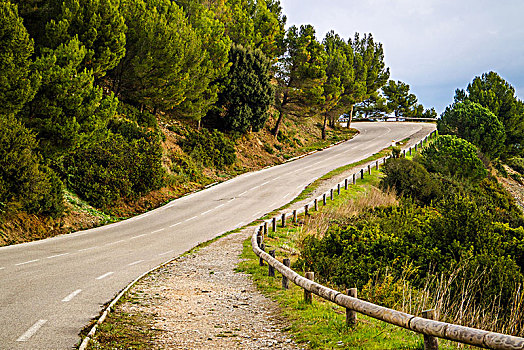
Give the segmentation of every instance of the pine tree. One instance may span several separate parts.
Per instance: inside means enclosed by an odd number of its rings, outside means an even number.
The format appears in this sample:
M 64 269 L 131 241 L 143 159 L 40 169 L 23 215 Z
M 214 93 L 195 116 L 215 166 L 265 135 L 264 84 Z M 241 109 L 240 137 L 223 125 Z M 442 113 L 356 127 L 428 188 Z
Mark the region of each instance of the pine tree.
M 9 2 L 2 0 L 0 3 L 0 108 L 0 114 L 13 114 L 18 112 L 26 102 L 32 99 L 38 86 L 40 80 L 38 74 L 34 71 L 31 59 L 33 52 L 33 43 L 18 14 L 17 7 Z
M 268 117 L 268 110 L 273 101 L 274 93 L 271 83 L 270 66 L 270 62 L 260 50 L 254 50 L 233 44 L 229 54 L 231 66 L 228 75 L 224 83 L 224 88 L 220 94 L 217 104 L 213 109 L 210 117 L 219 120 L 220 126 L 224 129 L 242 132 L 251 131 L 259 131 L 264 125 Z
M 349 42 L 353 49 L 354 54 L 353 65 L 354 63 L 355 78 L 349 94 L 350 114 L 347 125 L 349 128 L 353 115 L 354 104 L 362 102 L 387 83 L 390 75 L 389 68 L 385 67 L 383 48 L 381 43 L 375 43 L 371 34 L 365 34 L 363 38 L 356 32 L 354 39 L 350 39 Z
M 300 113 L 305 116 L 314 114 L 319 112 L 319 108 L 324 103 L 323 89 L 323 85 L 326 79 L 326 64 L 325 53 L 321 43 L 316 39 L 314 26 L 308 25 L 302 25 L 300 29 L 295 26 L 289 28 L 285 39 L 286 45 L 286 52 L 283 56 L 279 65 L 279 70 L 276 77 L 278 82 L 276 98 L 276 108 L 279 112 L 279 116 L 273 131 L 273 135 L 277 137 L 282 121 L 292 108 L 295 110 L 300 109 Z
M 35 64 L 42 77 L 42 84 L 35 97 L 20 113 L 20 117 L 26 125 L 36 131 L 42 152 L 47 158 L 55 160 L 61 155 L 71 150 L 83 139 L 88 140 L 99 130 L 104 129 L 108 119 L 115 114 L 117 101 L 111 96 L 103 96 L 102 89 L 94 85 L 94 77 L 91 71 L 81 67 L 87 51 L 76 37 L 67 43 L 61 45 L 56 49 L 42 49 L 43 56 L 37 60 Z
M 510 158 L 511 156 L 522 155 L 524 151 L 524 103 L 516 97 L 514 88 L 506 81 L 495 72 L 484 73 L 481 77 L 475 77 L 472 83 L 467 86 L 467 93 L 463 90 L 457 90 L 455 96 L 455 101 L 458 102 L 469 100 L 477 103 L 493 112 L 504 126 L 506 137 L 506 146 L 502 156 L 504 158 Z
M 382 89 L 383 92 L 388 101 L 387 105 L 389 110 L 394 111 L 396 119 L 403 117 L 407 117 L 411 116 L 413 109 L 417 107 L 417 97 L 413 94 L 409 92 L 411 86 L 401 81 L 396 81 L 390 80 Z

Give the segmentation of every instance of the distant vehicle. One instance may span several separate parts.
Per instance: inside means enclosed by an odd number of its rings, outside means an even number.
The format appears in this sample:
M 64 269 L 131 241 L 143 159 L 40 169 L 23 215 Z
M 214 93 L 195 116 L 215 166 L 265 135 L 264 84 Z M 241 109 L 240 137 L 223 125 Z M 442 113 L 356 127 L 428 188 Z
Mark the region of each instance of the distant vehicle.
M 337 121 L 340 123 L 347 122 L 349 120 L 350 116 L 351 115 L 345 114 L 341 114 L 338 119 Z

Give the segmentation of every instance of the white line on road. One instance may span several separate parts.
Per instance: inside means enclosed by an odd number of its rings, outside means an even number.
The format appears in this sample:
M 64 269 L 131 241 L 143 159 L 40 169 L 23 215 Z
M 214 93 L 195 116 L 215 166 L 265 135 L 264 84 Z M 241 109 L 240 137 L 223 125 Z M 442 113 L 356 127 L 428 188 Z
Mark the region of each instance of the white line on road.
M 133 262 L 129 264 L 128 265 L 128 266 L 132 266 L 140 263 L 146 261 L 144 260 L 139 260 L 134 262 Z
M 60 254 L 54 255 L 47 257 L 47 259 L 51 259 L 63 256 L 70 254 L 71 253 L 64 253 Z
M 184 222 L 187 222 L 197 218 L 199 216 L 196 216 L 192 217 L 188 219 L 184 220 Z
M 174 250 L 172 250 L 159 254 L 157 255 L 160 256 L 161 256 L 169 254 L 174 252 Z
M 175 227 L 181 224 L 181 222 L 177 222 L 179 223 L 176 223 L 172 225 L 169 226 L 171 227 Z
M 70 301 L 76 296 L 83 291 L 81 290 L 83 289 L 78 289 L 76 290 L 67 296 L 63 299 L 62 298 L 62 302 L 68 302 Z
M 151 234 L 157 233 L 165 230 L 165 228 L 161 228 L 163 229 L 159 229 L 151 232 Z
M 214 208 L 209 210 L 208 210 L 200 214 L 202 216 L 207 214 L 216 209 Z
M 29 340 L 47 321 L 47 320 L 42 319 L 38 321 L 32 326 L 21 336 L 15 341 L 19 342 L 24 342 Z
M 5 269 L 5 267 L 0 267 L 0 271 L 1 270 Z
M 105 278 L 115 273 L 113 272 L 109 272 L 107 273 L 106 273 L 96 278 L 96 280 L 100 280 Z
M 41 259 L 34 259 L 36 260 L 32 260 L 16 264 L 14 265 L 17 266 L 23 265 L 39 261 Z
M 120 243 L 125 242 L 125 240 L 120 240 L 113 242 L 105 244 L 107 245 L 105 246 L 112 245 Z
M 131 240 L 139 238 L 148 235 L 146 234 L 142 234 L 135 236 L 129 239 Z
M 78 250 L 80 252 L 89 250 L 94 249 L 99 247 L 97 246 L 92 246 L 94 247 L 85 248 Z
M 224 204 L 219 205 L 216 207 L 214 208 L 217 209 L 224 206 L 226 203 L 222 203 Z
M 244 195 L 251 190 L 249 190 L 249 189 L 239 194 L 239 196 L 243 196 Z
M 291 193 L 286 194 L 283 198 L 283 199 L 287 199 L 290 195 L 291 197 Z

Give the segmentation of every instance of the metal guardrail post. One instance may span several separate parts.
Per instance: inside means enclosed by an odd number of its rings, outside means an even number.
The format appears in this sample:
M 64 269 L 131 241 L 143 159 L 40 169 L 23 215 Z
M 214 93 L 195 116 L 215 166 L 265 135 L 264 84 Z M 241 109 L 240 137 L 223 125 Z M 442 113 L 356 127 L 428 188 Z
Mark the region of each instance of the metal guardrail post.
M 317 211 L 318 211 L 318 199 L 314 199 L 314 210 Z
M 276 232 L 277 226 L 276 221 L 276 217 L 273 217 L 272 220 L 272 231 L 275 232 Z
M 354 186 L 356 183 L 356 174 L 353 174 L 352 177 L 352 181 Z
M 327 201 L 326 198 L 327 197 L 325 192 L 323 195 L 323 205 L 325 206 Z
M 337 186 L 337 194 L 340 195 L 341 189 L 341 187 L 340 182 Z
M 293 210 L 293 223 L 296 223 L 297 221 L 297 210 L 295 210 L 297 209 Z
M 281 223 L 282 227 L 285 227 L 286 225 L 286 215 L 284 212 L 281 217 Z
M 348 190 L 348 179 L 346 178 L 344 182 L 344 189 L 347 190 Z M 378 161 L 377 163 L 377 168 L 378 166 Z
M 307 204 L 304 206 L 305 210 L 305 215 L 308 215 L 309 213 L 309 205 Z
M 333 200 L 334 198 L 334 190 L 332 189 L 330 189 L 330 200 Z

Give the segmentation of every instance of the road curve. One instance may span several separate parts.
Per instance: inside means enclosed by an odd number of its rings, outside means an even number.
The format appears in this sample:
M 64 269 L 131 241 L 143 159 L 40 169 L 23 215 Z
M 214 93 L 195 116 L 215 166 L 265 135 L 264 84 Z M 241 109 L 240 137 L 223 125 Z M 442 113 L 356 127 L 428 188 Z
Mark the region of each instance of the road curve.
M 294 161 L 259 171 L 245 174 L 207 189 L 173 201 L 160 208 L 125 221 L 98 228 L 39 241 L 0 248 L 0 349 L 68 349 L 79 342 L 78 332 L 94 317 L 98 315 L 103 305 L 135 278 L 149 269 L 223 233 L 242 226 L 287 203 L 315 179 L 336 168 L 368 157 L 391 144 L 391 140 L 401 140 L 421 131 L 427 134 L 435 129 L 435 124 L 411 123 L 375 123 L 354 123 L 361 133 L 353 139 L 331 148 Z

